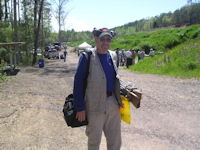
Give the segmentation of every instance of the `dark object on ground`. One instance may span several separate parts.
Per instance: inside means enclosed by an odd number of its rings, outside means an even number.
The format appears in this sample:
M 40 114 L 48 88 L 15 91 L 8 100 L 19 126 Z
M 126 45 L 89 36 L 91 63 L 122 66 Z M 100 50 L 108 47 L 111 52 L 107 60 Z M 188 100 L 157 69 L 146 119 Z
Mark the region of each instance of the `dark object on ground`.
M 42 68 L 44 67 L 44 60 L 45 59 L 41 58 L 39 60 L 39 67 Z
M 62 53 L 60 56 L 60 59 L 64 59 L 64 55 Z
M 8 65 L 8 67 L 7 65 L 3 71 L 5 73 L 6 73 L 7 76 L 17 75 L 17 74 L 20 70 L 21 69 L 17 69 L 14 65 L 10 66 L 12 65 Z

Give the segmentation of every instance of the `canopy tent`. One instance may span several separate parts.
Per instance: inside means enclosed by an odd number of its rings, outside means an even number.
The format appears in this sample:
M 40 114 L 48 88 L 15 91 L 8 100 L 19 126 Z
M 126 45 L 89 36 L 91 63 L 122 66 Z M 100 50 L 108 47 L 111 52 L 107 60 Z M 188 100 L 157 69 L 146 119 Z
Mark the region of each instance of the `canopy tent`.
M 93 47 L 86 42 L 83 43 L 78 46 L 79 49 L 81 49 L 89 48 Z

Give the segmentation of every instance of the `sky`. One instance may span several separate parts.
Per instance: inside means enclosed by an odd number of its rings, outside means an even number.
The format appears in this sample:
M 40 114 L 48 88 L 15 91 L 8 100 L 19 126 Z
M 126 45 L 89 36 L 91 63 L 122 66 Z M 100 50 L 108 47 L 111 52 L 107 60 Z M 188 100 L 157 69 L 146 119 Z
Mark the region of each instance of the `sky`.
M 92 31 L 95 26 L 97 29 L 105 27 L 107 28 L 111 28 L 119 26 L 142 19 L 147 19 L 155 16 L 159 16 L 162 13 L 174 12 L 175 10 L 179 9 L 187 4 L 187 0 L 97 0 L 71 0 L 66 4 L 66 9 L 70 11 L 65 21 L 65 25 L 64 30 L 69 30 L 73 29 L 76 31 Z M 58 25 L 54 17 L 52 17 L 52 26 L 54 31 L 57 32 L 58 30 Z

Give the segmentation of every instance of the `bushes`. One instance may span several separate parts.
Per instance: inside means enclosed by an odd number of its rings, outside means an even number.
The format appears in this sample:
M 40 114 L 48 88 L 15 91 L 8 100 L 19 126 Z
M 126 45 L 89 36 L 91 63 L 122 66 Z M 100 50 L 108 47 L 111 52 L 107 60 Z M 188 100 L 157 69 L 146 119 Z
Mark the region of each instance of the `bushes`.
M 9 51 L 6 49 L 2 47 L 0 47 L 0 57 L 2 61 L 9 62 Z
M 4 81 L 8 79 L 8 78 L 4 72 L 3 72 L 5 64 L 4 61 L 1 61 L 0 64 L 0 84 Z

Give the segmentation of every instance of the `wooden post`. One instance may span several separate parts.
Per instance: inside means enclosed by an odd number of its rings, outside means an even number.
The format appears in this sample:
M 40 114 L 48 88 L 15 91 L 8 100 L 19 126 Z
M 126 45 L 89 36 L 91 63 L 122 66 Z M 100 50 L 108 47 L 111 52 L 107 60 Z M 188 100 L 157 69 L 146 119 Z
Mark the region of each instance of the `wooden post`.
M 13 63 L 12 52 L 11 46 L 10 48 L 10 65 L 14 64 Z
M 18 61 L 16 60 L 18 60 L 16 55 L 18 55 L 18 46 L 15 46 L 14 49 L 15 49 L 14 54 L 14 63 L 15 67 Z

